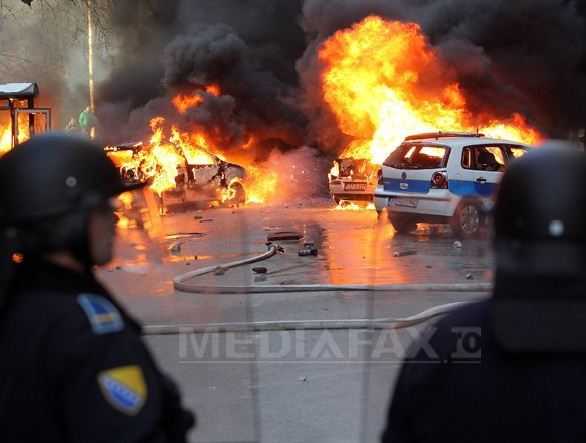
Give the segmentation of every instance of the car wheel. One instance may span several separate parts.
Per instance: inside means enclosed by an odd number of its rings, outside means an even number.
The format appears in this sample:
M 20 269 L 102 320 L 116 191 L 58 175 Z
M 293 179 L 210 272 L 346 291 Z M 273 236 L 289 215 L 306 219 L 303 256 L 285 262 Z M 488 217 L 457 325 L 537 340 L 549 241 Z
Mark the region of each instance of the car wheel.
M 340 205 L 341 201 L 342 200 L 338 197 L 334 196 L 333 199 L 336 204 L 336 205 Z
M 397 213 L 393 213 L 389 211 L 388 215 L 390 223 L 398 234 L 406 234 L 416 230 L 417 224 L 415 220 L 412 216 Z
M 457 236 L 468 238 L 476 237 L 480 232 L 483 220 L 479 206 L 475 203 L 471 202 L 463 202 L 458 208 L 451 222 L 452 229 Z

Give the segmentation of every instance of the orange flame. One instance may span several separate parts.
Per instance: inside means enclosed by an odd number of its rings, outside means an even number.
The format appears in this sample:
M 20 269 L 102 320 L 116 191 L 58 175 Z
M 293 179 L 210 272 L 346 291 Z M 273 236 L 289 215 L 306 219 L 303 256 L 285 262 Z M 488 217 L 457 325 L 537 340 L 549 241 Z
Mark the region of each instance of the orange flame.
M 0 122 L 0 157 L 9 152 L 12 148 L 12 131 L 10 123 L 4 125 Z M 25 115 L 19 115 L 18 128 L 19 128 L 18 135 L 18 143 L 22 143 L 26 141 L 30 138 L 30 131 L 28 123 L 28 117 Z
M 384 20 L 376 16 L 371 16 L 349 29 L 339 31 L 321 45 L 319 52 L 319 58 L 323 66 L 321 78 L 323 97 L 336 118 L 339 129 L 353 140 L 345 150 L 342 157 L 368 159 L 379 165 L 410 134 L 432 131 L 462 131 L 475 132 L 479 130 L 489 136 L 514 139 L 521 142 L 534 143 L 540 139 L 540 133 L 530 126 L 522 115 L 516 114 L 506 121 L 501 121 L 486 115 L 474 116 L 467 110 L 467 101 L 451 69 L 441 61 L 426 39 L 418 24 Z
M 150 141 L 144 150 L 134 154 L 127 151 L 113 152 L 109 154 L 119 168 L 140 169 L 144 175 L 152 180 L 151 189 L 160 195 L 177 187 L 176 178 L 182 169 L 189 165 L 214 165 L 218 163 L 218 159 L 228 163 L 232 161 L 245 167 L 246 178 L 233 178 L 227 189 L 218 189 L 218 196 L 221 202 L 227 202 L 236 198 L 236 191 L 231 186 L 237 182 L 244 187 L 247 203 L 265 203 L 275 197 L 275 190 L 279 188 L 279 176 L 276 172 L 255 164 L 252 160 L 248 160 L 249 155 L 238 156 L 238 158 L 230 160 L 225 150 L 215 145 L 211 138 L 205 130 L 182 132 L 174 125 L 168 123 L 164 117 L 155 117 L 149 122 L 152 133 Z M 218 97 L 223 93 L 218 85 L 212 84 L 205 87 L 205 91 L 199 90 L 190 95 L 179 94 L 170 100 L 179 113 L 183 114 L 190 109 L 200 106 L 203 102 L 205 93 Z M 256 141 L 254 135 L 250 135 L 240 148 L 241 154 L 251 150 Z
M 172 103 L 180 114 L 185 114 L 188 110 L 199 106 L 203 102 L 203 98 L 199 95 L 193 95 L 189 96 L 185 95 L 178 95 L 172 99 Z
M 4 127 L 0 124 L 0 157 L 7 153 L 12 149 L 12 135 L 11 131 L 9 127 Z
M 204 97 L 201 91 L 197 91 L 190 95 L 183 94 L 179 94 L 172 99 L 172 103 L 176 109 L 180 114 L 185 114 L 188 110 L 199 107 L 204 101 Z M 205 92 L 213 96 L 217 97 L 221 95 L 221 89 L 219 85 L 214 84 L 210 84 L 205 87 Z
M 211 84 L 211 85 L 206 86 L 206 92 L 209 94 L 217 97 L 221 95 L 221 89 L 219 85 L 215 84 Z

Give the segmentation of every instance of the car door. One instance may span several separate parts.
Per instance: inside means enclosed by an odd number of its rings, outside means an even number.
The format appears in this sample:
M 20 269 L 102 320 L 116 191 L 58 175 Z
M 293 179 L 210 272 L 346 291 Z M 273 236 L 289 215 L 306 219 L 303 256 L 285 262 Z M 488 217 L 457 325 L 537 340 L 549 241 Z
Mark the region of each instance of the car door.
M 502 146 L 491 144 L 489 145 L 475 145 L 463 147 L 460 167 L 456 173 L 450 176 L 450 191 L 461 197 L 491 198 L 496 192 L 497 186 L 501 179 L 506 167 L 507 160 L 507 155 Z

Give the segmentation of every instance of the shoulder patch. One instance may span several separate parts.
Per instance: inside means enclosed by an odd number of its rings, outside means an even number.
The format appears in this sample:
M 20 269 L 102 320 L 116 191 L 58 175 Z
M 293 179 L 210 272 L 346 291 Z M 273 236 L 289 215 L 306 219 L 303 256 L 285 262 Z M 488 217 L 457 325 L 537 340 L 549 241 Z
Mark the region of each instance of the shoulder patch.
M 127 415 L 134 415 L 138 414 L 146 402 L 148 392 L 142 369 L 137 365 L 120 367 L 101 372 L 98 376 L 98 382 L 102 393 L 108 403 L 115 409 Z
M 90 294 L 82 294 L 78 296 L 78 302 L 88 318 L 95 334 L 101 335 L 118 332 L 124 329 L 124 323 L 121 314 L 112 303 L 102 296 Z

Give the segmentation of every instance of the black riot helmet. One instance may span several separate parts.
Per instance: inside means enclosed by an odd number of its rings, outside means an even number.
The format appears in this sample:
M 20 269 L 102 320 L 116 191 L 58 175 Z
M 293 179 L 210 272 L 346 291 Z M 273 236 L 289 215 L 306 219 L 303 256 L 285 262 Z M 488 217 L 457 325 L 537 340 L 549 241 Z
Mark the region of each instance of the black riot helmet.
M 551 142 L 512 162 L 501 183 L 494 212 L 496 273 L 493 317 L 497 339 L 507 350 L 544 352 L 557 351 L 586 351 L 586 155 L 570 145 L 559 142 Z
M 497 255 L 497 267 L 505 271 L 519 273 L 559 275 L 580 274 L 584 271 L 586 247 L 586 163 L 584 154 L 562 143 L 551 143 L 529 153 L 523 158 L 512 163 L 501 184 L 495 208 L 495 244 Z M 552 260 L 553 257 L 563 257 L 563 260 Z
M 83 263 L 88 266 L 92 265 L 89 249 L 88 225 L 90 211 L 109 202 L 110 198 L 123 192 L 138 188 L 125 186 L 115 166 L 100 147 L 87 139 L 63 134 L 54 133 L 38 136 L 16 147 L 0 159 L 0 240 L 3 245 L 2 255 L 13 252 L 14 248 L 32 256 L 60 250 L 70 251 Z M 47 229 L 47 227 L 59 227 L 59 229 Z

